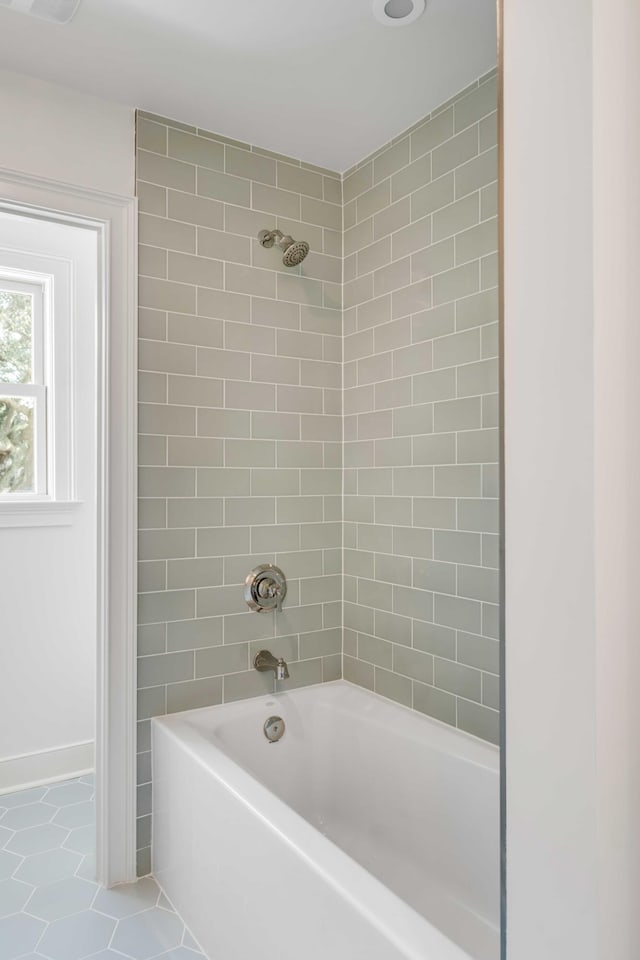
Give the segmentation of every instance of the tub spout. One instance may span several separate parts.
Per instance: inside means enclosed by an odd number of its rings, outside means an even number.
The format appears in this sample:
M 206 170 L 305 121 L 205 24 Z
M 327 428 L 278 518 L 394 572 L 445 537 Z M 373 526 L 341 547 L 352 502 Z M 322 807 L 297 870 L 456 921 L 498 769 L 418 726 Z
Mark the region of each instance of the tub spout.
M 262 650 L 254 657 L 254 665 L 255 669 L 261 672 L 272 670 L 274 671 L 274 676 L 276 680 L 282 680 L 290 678 L 287 664 L 283 658 L 276 658 L 270 651 Z

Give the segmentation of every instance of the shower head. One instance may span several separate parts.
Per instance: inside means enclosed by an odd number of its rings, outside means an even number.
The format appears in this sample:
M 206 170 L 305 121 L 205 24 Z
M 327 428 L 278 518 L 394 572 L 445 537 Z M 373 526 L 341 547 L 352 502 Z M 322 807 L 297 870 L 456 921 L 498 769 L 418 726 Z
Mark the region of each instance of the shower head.
M 275 229 L 271 230 L 261 230 L 258 235 L 258 239 L 261 245 L 266 248 L 273 247 L 278 237 L 278 245 L 283 251 L 283 264 L 287 267 L 293 267 L 299 265 L 306 257 L 310 249 L 309 244 L 305 241 L 295 241 L 291 236 L 283 235 L 280 230 Z

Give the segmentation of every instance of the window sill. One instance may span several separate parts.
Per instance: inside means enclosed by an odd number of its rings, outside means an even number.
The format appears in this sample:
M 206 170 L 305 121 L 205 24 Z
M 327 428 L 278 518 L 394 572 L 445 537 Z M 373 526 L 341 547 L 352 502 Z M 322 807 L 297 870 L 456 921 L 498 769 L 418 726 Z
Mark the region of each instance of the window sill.
M 68 526 L 73 523 L 82 501 L 71 501 L 19 500 L 12 502 L 3 499 L 0 503 L 0 528 L 18 527 Z

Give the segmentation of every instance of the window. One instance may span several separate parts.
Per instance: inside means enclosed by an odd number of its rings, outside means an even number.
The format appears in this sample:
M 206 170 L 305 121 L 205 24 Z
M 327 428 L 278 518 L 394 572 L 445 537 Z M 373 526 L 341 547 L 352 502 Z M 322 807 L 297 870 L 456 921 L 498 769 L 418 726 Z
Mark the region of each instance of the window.
M 16 280 L 9 275 L 0 273 L 0 498 L 34 498 L 46 496 L 48 492 L 47 445 L 47 393 L 45 351 L 46 346 L 44 316 L 47 285 L 46 277 L 40 282 Z

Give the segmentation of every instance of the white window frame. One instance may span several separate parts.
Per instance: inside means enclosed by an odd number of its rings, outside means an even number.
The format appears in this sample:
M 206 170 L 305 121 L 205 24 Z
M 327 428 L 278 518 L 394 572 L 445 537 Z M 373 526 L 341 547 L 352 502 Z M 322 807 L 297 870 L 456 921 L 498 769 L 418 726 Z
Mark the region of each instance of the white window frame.
M 37 476 L 36 491 L 0 494 L 0 527 L 67 525 L 72 523 L 81 502 L 76 496 L 73 380 L 74 376 L 73 329 L 74 324 L 73 281 L 73 263 L 66 259 L 21 252 L 7 248 L 0 248 L 0 285 L 6 288 L 22 286 L 32 292 L 38 287 L 41 291 L 42 310 L 38 322 L 41 341 L 41 370 L 34 369 L 34 377 L 39 374 L 44 390 L 36 391 L 33 384 L 17 385 L 0 383 L 0 395 L 33 395 L 37 392 L 44 394 L 46 411 L 36 426 L 36 465 Z M 36 321 L 34 309 L 34 329 Z
M 34 490 L 14 493 L 0 493 L 0 503 L 30 502 L 47 497 L 50 487 L 47 452 L 48 448 L 55 441 L 49 420 L 49 389 L 47 373 L 47 359 L 50 328 L 50 314 L 51 278 L 26 275 L 3 269 L 0 265 L 0 290 L 5 292 L 30 295 L 32 299 L 32 361 L 31 380 L 26 383 L 12 383 L 0 380 L 0 397 L 18 397 L 33 398 L 35 402 L 34 417 L 35 446 L 34 451 Z

